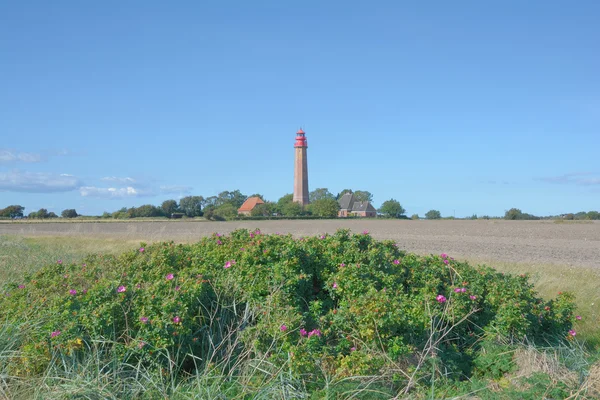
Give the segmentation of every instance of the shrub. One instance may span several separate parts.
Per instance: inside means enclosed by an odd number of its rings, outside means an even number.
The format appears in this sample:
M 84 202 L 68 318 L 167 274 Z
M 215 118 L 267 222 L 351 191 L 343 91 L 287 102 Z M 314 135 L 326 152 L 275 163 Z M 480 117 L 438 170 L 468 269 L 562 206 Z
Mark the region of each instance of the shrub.
M 16 324 L 24 320 L 40 321 L 19 343 L 20 357 L 11 358 L 9 367 L 14 375 L 39 375 L 57 354 L 78 358 L 99 340 L 111 343 L 112 351 L 128 363 L 159 371 L 177 371 L 181 374 L 216 363 L 225 364 L 232 375 L 246 357 L 260 357 L 275 369 L 288 366 L 290 375 L 320 389 L 323 374 L 332 376 L 383 375 L 396 385 L 409 385 L 419 377 L 420 360 L 436 360 L 450 379 L 469 377 L 474 369 L 496 375 L 505 367 L 490 365 L 491 358 L 477 357 L 482 337 L 491 342 L 496 338 L 550 342 L 566 340 L 573 320 L 573 297 L 566 292 L 547 302 L 538 297 L 527 277 L 506 275 L 484 266 L 474 267 L 443 255 L 423 257 L 402 252 L 392 241 L 375 241 L 368 233 L 354 234 L 342 229 L 335 234 L 295 239 L 290 235 L 262 235 L 260 231 L 238 230 L 227 236 L 215 234 L 194 244 L 157 243 L 116 257 L 95 255 L 77 264 L 54 262 L 17 284 L 9 284 L 0 290 L 0 319 Z M 396 373 L 399 364 L 417 372 L 410 379 Z
M 433 210 L 429 210 L 426 214 L 425 212 L 425 218 L 428 219 L 441 219 L 441 215 L 440 211 L 431 209 Z
M 61 216 L 64 218 L 74 218 L 78 217 L 78 214 L 75 209 L 66 209 L 62 211 Z

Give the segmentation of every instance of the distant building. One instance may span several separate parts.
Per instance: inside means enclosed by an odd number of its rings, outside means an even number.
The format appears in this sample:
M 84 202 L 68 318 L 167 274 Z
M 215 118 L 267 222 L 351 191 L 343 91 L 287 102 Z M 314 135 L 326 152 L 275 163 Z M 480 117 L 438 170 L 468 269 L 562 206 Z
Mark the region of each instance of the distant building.
M 349 217 L 353 216 L 360 217 L 377 217 L 377 211 L 369 201 L 355 201 L 353 193 L 345 193 L 338 201 L 340 208 L 338 212 L 338 217 Z
M 308 177 L 307 164 L 307 141 L 305 136 L 305 132 L 300 128 L 297 132 L 294 146 L 295 150 L 294 173 L 294 180 L 293 201 L 305 206 L 309 203 Z
M 252 210 L 258 205 L 260 204 L 264 204 L 264 201 L 259 197 L 251 197 L 247 199 L 246 200 L 238 210 L 238 215 L 251 215 Z

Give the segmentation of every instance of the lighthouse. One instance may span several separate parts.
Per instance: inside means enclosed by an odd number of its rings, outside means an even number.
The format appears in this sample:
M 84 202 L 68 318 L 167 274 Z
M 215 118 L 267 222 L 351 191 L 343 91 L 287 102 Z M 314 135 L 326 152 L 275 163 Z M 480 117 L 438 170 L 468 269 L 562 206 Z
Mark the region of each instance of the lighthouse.
M 295 150 L 294 175 L 294 182 L 293 201 L 305 206 L 309 203 L 308 177 L 307 158 L 307 141 L 305 136 L 305 132 L 300 128 L 297 132 L 294 146 Z

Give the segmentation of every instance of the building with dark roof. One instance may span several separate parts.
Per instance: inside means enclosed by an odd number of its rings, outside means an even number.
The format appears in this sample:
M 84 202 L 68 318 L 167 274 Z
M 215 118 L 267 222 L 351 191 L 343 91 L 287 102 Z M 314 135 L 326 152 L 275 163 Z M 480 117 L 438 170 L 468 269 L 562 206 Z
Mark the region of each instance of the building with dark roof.
M 340 206 L 340 210 L 338 212 L 338 217 L 348 217 L 352 216 L 361 217 L 377 217 L 377 211 L 369 201 L 355 201 L 353 193 L 346 193 L 341 196 L 338 202 Z

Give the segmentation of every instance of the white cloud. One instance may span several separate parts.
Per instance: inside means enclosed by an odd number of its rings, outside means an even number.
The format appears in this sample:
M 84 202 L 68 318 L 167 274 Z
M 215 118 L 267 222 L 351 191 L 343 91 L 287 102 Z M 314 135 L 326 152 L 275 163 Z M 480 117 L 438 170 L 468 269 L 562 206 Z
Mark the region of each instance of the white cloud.
M 120 184 L 132 184 L 136 182 L 135 179 L 128 177 L 120 178 L 122 177 L 116 177 L 112 176 L 114 177 L 105 177 L 101 178 L 102 181 L 119 183 Z
M 152 196 L 156 194 L 146 190 L 142 190 L 135 188 L 131 186 L 120 188 L 111 187 L 105 188 L 90 186 L 84 186 L 79 188 L 81 196 L 86 197 L 95 197 L 113 199 L 117 199 L 137 197 Z
M 30 172 L 15 170 L 7 172 L 0 172 L 0 191 L 28 192 L 37 193 L 63 192 L 75 190 L 83 184 L 77 177 L 66 174 L 61 174 L 34 172 Z
M 43 161 L 45 159 L 40 154 L 24 152 L 18 152 L 13 150 L 5 149 L 0 149 L 0 164 L 5 164 L 17 162 L 34 163 Z

